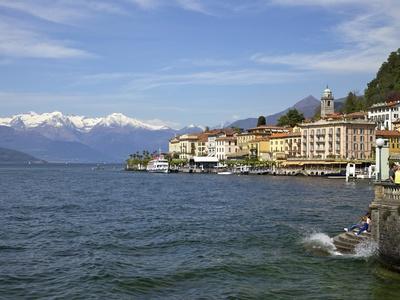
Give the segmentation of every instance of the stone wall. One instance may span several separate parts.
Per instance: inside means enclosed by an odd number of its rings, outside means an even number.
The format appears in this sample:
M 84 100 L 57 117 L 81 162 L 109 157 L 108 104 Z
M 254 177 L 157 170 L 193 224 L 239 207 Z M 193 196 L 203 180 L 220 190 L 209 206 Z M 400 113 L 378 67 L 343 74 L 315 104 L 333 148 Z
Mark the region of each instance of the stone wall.
M 379 255 L 381 260 L 387 265 L 393 269 L 400 271 L 400 186 L 385 183 L 375 184 L 375 200 L 370 204 L 372 222 L 371 229 L 372 235 L 379 245 Z

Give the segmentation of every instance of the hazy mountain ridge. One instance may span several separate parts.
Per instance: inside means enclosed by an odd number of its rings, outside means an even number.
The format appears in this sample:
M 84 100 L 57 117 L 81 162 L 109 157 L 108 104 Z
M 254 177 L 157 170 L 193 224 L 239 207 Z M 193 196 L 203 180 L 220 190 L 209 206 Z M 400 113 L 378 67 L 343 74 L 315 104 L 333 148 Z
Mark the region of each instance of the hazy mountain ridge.
M 17 164 L 38 163 L 45 163 L 45 161 L 36 158 L 26 153 L 10 149 L 0 147 L 0 164 Z

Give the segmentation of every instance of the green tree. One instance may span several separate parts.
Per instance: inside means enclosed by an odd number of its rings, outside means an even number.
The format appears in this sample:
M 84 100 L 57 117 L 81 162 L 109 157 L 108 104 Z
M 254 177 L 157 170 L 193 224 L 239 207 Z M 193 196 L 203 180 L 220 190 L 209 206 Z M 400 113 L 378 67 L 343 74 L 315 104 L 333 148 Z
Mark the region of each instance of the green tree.
M 344 103 L 343 110 L 344 113 L 351 113 L 356 111 L 357 109 L 357 97 L 354 92 L 349 92 L 346 99 Z
M 343 106 L 341 110 L 342 113 L 351 113 L 359 111 L 364 111 L 368 108 L 365 102 L 365 98 L 362 96 L 357 96 L 357 92 L 349 92 L 347 96 Z
M 259 116 L 258 119 L 257 123 L 257 127 L 266 125 L 266 120 L 265 116 Z
M 398 51 L 393 52 L 389 55 L 388 60 L 382 64 L 375 78 L 370 82 L 369 82 L 365 91 L 365 102 L 367 106 L 371 106 L 372 104 L 385 101 L 394 92 L 400 92 L 400 49 L 396 50 Z
M 298 124 L 305 120 L 303 113 L 301 113 L 296 109 L 289 109 L 289 110 L 286 114 L 281 116 L 278 121 L 278 126 L 288 126 L 293 127 Z

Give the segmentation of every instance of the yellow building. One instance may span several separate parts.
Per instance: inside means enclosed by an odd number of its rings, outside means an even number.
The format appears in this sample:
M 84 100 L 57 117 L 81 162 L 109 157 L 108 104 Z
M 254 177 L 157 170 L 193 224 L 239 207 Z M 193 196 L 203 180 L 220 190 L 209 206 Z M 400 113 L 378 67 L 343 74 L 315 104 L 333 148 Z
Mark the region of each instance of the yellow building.
M 301 155 L 301 132 L 299 131 L 294 131 L 292 132 L 287 134 L 287 136 L 285 140 L 285 154 L 287 158 L 300 157 Z
M 172 153 L 177 153 L 179 154 L 179 158 L 184 159 L 189 159 L 193 157 L 197 154 L 197 148 L 198 144 L 199 136 L 198 134 L 185 134 L 170 140 L 169 145 L 169 152 Z M 179 145 L 177 145 L 177 141 L 175 140 L 179 140 Z
M 285 151 L 286 141 L 288 137 L 288 133 L 275 133 L 277 134 L 272 134 L 269 139 L 270 139 L 270 151 L 273 159 L 276 160 L 286 159 Z
M 270 139 L 268 138 L 258 138 L 260 139 L 256 139 L 249 142 L 248 145 L 249 156 L 255 158 L 259 158 L 257 159 L 262 160 L 266 161 L 272 159 L 270 149 Z
M 389 155 L 393 158 L 400 158 L 400 133 L 399 131 L 391 130 L 377 130 L 376 133 L 376 138 L 382 138 L 388 140 L 389 146 Z
M 175 137 L 170 140 L 169 141 L 169 153 L 172 155 L 176 154 L 179 155 L 180 153 L 180 142 L 179 137 Z
M 237 145 L 240 151 L 245 150 L 243 151 L 248 151 L 248 143 L 256 138 L 256 135 L 251 133 L 242 133 L 237 135 Z

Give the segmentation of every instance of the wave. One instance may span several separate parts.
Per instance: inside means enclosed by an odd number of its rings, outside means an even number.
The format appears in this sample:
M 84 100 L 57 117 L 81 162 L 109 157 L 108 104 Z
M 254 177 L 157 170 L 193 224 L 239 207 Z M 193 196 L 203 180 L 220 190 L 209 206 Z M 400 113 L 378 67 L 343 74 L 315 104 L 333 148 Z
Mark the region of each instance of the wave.
M 378 252 L 378 244 L 374 241 L 370 240 L 366 240 L 359 243 L 355 248 L 355 254 L 343 254 L 339 251 L 336 248 L 332 238 L 325 233 L 317 232 L 304 237 L 302 242 L 306 249 L 313 254 L 317 255 L 332 256 L 339 256 L 351 258 L 367 258 L 375 256 Z
M 355 248 L 355 254 L 351 255 L 354 257 L 361 258 L 368 258 L 374 256 L 378 254 L 378 245 L 375 241 L 371 240 L 365 240 L 357 245 Z
M 326 234 L 324 233 L 313 233 L 308 236 L 304 237 L 302 242 L 306 249 L 314 254 L 327 256 L 330 255 L 342 255 L 337 250 L 333 242 L 333 239 Z

